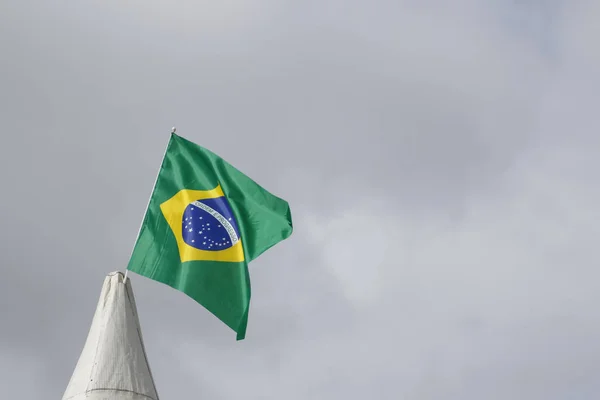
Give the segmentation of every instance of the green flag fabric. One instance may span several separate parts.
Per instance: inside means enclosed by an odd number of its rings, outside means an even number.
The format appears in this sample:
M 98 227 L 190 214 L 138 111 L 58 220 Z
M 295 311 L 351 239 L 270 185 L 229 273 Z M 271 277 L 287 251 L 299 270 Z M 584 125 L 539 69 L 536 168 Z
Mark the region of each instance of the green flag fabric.
M 290 208 L 286 201 L 273 195 L 217 155 L 208 150 L 172 133 L 128 267 L 133 272 L 168 285 L 186 294 L 202 305 L 237 333 L 237 340 L 245 339 L 251 291 L 247 264 L 268 249 L 291 235 L 293 228 Z

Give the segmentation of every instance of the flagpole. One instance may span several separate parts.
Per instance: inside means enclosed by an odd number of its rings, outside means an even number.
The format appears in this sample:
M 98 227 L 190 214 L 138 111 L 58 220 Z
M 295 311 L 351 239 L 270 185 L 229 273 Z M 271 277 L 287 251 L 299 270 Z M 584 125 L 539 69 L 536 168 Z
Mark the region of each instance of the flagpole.
M 158 171 L 146 206 L 138 231 L 135 242 L 130 254 L 130 259 L 133 254 L 134 249 L 141 232 L 146 214 L 147 212 L 156 186 L 162 165 L 168 149 L 168 144 L 165 148 L 165 151 L 161 160 L 161 166 Z M 127 281 L 128 275 L 128 270 L 126 267 L 123 281 L 124 285 Z M 176 133 L 176 127 L 172 127 L 171 135 Z

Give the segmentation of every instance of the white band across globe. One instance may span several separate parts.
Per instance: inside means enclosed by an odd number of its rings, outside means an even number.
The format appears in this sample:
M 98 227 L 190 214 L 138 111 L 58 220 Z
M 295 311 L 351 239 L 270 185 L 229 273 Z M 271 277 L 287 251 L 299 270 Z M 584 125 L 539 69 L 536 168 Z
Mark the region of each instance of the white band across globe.
M 191 202 L 191 204 L 207 212 L 217 219 L 222 225 L 226 230 L 231 242 L 232 247 L 240 240 L 232 225 L 224 216 L 217 211 L 210 207 L 198 201 Z

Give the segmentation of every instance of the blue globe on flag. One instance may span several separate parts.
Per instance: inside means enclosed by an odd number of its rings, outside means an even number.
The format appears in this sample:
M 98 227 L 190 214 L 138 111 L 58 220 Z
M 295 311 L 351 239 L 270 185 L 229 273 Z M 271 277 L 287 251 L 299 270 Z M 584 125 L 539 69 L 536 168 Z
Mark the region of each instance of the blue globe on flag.
M 218 251 L 228 249 L 237 243 L 240 238 L 239 230 L 232 211 L 225 197 L 221 197 L 198 200 L 191 203 L 186 207 L 182 219 L 182 233 L 183 239 L 186 244 L 199 250 L 212 251 Z

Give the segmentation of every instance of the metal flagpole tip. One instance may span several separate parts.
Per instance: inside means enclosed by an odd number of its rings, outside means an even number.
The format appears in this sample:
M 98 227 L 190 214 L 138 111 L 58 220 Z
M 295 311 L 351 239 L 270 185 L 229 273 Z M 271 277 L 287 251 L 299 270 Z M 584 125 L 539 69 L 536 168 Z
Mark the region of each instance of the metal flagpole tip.
M 176 131 L 176 127 L 174 127 L 173 126 L 172 131 L 171 133 L 175 133 Z

